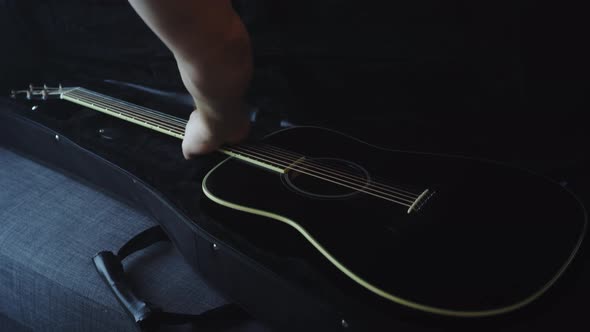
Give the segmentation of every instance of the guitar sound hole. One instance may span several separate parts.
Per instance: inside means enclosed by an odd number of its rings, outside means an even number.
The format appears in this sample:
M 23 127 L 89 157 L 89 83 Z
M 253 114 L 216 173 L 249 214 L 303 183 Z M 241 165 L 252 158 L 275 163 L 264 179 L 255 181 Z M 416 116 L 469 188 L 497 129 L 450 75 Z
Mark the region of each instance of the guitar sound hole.
M 347 199 L 359 193 L 370 184 L 370 177 L 368 171 L 357 164 L 346 160 L 331 158 L 308 158 L 303 162 L 295 165 L 286 173 L 281 176 L 282 182 L 290 189 L 299 194 L 316 199 Z

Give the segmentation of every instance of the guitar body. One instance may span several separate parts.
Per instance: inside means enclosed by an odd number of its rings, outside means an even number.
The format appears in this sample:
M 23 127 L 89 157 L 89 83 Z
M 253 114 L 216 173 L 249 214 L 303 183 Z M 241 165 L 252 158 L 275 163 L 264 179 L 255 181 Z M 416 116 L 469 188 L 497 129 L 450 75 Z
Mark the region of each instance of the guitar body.
M 322 263 L 329 264 L 372 295 L 407 308 L 439 315 L 461 317 L 483 317 L 509 312 L 528 304 L 544 293 L 562 274 L 571 262 L 581 243 L 586 229 L 586 213 L 576 198 L 558 184 L 528 172 L 496 163 L 460 157 L 385 150 L 334 131 L 315 127 L 298 127 L 280 131 L 265 138 L 262 143 L 306 156 L 306 162 L 329 167 L 366 183 L 387 183 L 382 192 L 414 193 L 413 197 L 426 193 L 420 199 L 419 210 L 408 211 L 408 207 L 364 192 L 346 187 L 292 170 L 281 174 L 230 157 L 213 169 L 202 182 L 205 194 L 215 202 L 229 208 L 260 216 L 264 221 L 251 225 L 264 235 L 266 223 L 285 223 L 323 256 Z

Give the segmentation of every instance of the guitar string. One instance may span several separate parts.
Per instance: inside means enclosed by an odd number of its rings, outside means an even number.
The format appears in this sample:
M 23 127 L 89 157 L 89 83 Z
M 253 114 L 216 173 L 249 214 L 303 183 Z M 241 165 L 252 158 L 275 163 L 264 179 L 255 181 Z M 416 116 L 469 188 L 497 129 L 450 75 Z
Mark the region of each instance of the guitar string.
M 143 115 L 137 111 L 130 110 L 127 108 L 123 109 L 123 107 L 115 107 L 121 112 L 129 114 L 130 113 L 126 111 L 131 111 L 131 113 L 140 116 L 144 120 L 153 120 L 154 118 L 148 115 Z M 357 188 L 338 182 L 328 179 L 322 178 L 327 181 L 342 185 L 346 187 L 368 193 L 369 194 L 374 194 L 374 193 L 365 191 L 361 188 Z M 302 173 L 321 178 L 321 177 L 316 174 L 310 174 L 304 171 L 309 171 L 313 172 L 313 170 L 298 167 L 290 167 L 290 168 L 298 171 Z M 88 102 L 86 101 L 97 102 L 106 106 L 114 106 L 107 102 L 107 103 L 102 102 L 93 97 L 81 98 L 86 100 L 81 101 Z M 402 197 L 394 196 L 400 193 L 393 193 L 383 192 L 377 191 L 378 193 L 383 194 L 412 203 L 414 201 L 410 201 Z M 180 135 L 184 135 L 183 134 L 184 129 L 174 125 L 171 125 L 180 131 L 175 132 Z M 277 163 L 279 165 L 288 167 L 291 164 L 286 165 L 282 165 L 274 160 L 273 163 Z M 81 97 L 81 94 L 72 93 L 76 95 L 73 97 Z M 316 171 L 313 173 L 318 173 L 321 175 L 325 175 L 320 172 Z M 152 114 L 156 114 L 160 112 L 153 111 Z M 388 198 L 377 195 L 376 196 L 386 199 Z M 291 161 L 286 161 L 292 164 L 295 160 Z M 336 178 L 334 176 L 328 176 L 332 179 Z M 95 96 L 102 97 L 101 95 L 95 94 Z M 279 159 L 280 162 L 286 162 L 283 160 Z M 260 159 L 260 157 L 255 157 L 254 159 Z M 401 205 L 403 203 L 395 201 Z M 357 185 L 359 184 L 352 183 L 352 185 Z M 260 152 L 256 154 L 260 156 Z M 165 121 L 164 119 L 159 121 Z M 337 178 L 336 180 L 342 180 Z M 369 186 L 363 186 L 366 188 Z M 350 182 L 347 183 L 351 184 Z
M 72 94 L 79 99 L 84 99 L 83 102 L 87 102 L 89 101 L 94 103 L 94 105 L 99 104 L 108 106 L 115 106 L 113 105 L 109 105 L 109 104 L 98 101 L 94 98 L 90 99 L 91 98 L 83 98 L 79 95 L 81 94 L 74 94 L 76 93 Z M 383 192 L 380 193 L 384 194 L 388 194 L 397 198 L 407 200 L 402 197 L 398 197 L 394 195 L 391 195 L 391 193 Z M 119 112 L 128 113 L 126 110 L 116 107 L 118 110 L 119 108 Z M 150 120 L 149 117 L 139 116 L 144 120 Z M 176 132 L 177 134 L 182 135 L 182 132 Z M 133 112 L 137 117 L 137 112 Z M 291 162 L 294 162 L 289 160 L 288 162 L 293 163 Z M 179 128 L 177 129 L 181 130 L 183 129 Z M 321 173 L 316 171 L 315 173 Z M 333 179 L 335 178 L 333 177 L 329 177 Z M 392 194 L 396 194 L 398 193 L 394 193 Z M 116 108 L 114 107 L 113 107 L 110 108 Z M 104 107 L 106 106 L 101 106 Z M 354 184 L 357 185 L 359 184 Z
M 176 124 L 171 123 L 164 119 L 159 119 L 150 115 L 147 115 L 138 110 L 135 110 L 112 104 L 112 103 L 103 101 L 99 99 L 82 94 L 78 93 L 68 93 L 66 96 L 71 98 L 72 97 L 84 102 L 88 103 L 94 106 L 98 106 L 112 112 L 117 112 L 122 115 L 124 114 L 136 120 L 145 120 L 147 124 L 155 125 L 156 126 L 160 126 L 164 129 L 170 129 L 176 131 L 184 130 L 182 129 L 184 128 Z
M 118 99 L 89 90 L 80 87 L 80 91 L 92 96 L 95 96 L 104 100 L 108 103 L 112 103 L 121 105 L 121 107 L 125 107 L 135 109 L 146 114 L 150 114 L 160 118 L 167 119 L 171 121 L 181 125 L 186 124 L 186 120 L 166 113 L 161 112 L 142 106 Z
M 83 89 L 79 89 L 68 93 L 68 96 L 72 96 L 82 100 L 90 102 L 95 105 L 98 104 L 105 108 L 109 107 L 120 111 L 121 112 L 130 111 L 137 116 L 133 117 L 136 121 L 138 118 L 145 121 L 153 120 L 157 121 L 156 125 L 163 129 L 169 129 L 170 131 L 179 135 L 183 135 L 183 129 L 167 122 L 166 121 L 163 116 L 160 116 L 161 120 L 147 115 L 147 117 L 142 112 L 147 113 L 141 108 L 135 110 L 115 105 L 115 102 L 125 104 L 116 100 L 97 93 L 89 93 L 85 94 L 87 90 Z M 301 162 L 301 164 L 309 165 L 310 167 L 330 171 L 335 174 L 338 173 L 352 180 L 361 181 L 363 186 L 366 181 L 366 179 L 355 177 L 351 174 L 346 174 L 335 169 L 330 170 L 329 168 L 317 166 L 310 163 Z M 380 187 L 378 186 L 386 187 L 395 191 L 403 191 L 403 190 L 394 188 L 378 182 L 373 182 L 375 187 Z M 414 199 L 420 196 L 413 193 L 414 197 L 409 196 L 402 193 L 398 193 L 399 195 L 409 197 Z M 158 116 L 160 112 L 151 111 L 152 114 Z M 104 102 L 97 99 L 97 97 L 109 100 Z M 176 122 L 182 123 L 182 119 L 175 118 Z M 291 163 L 295 161 L 288 160 L 287 162 Z M 89 94 L 94 96 L 86 96 Z M 171 116 L 167 118 L 172 118 Z
M 95 93 L 89 93 L 82 90 L 77 90 L 64 94 L 67 96 L 80 96 L 91 100 L 100 102 L 104 105 L 113 107 L 124 110 L 130 111 L 136 114 L 148 117 L 152 119 L 158 120 L 167 125 L 179 128 L 183 128 L 186 124 L 186 120 L 159 112 L 152 110 L 147 112 L 148 109 L 141 107 L 134 107 L 133 104 L 124 103 L 112 98 Z
M 74 92 L 69 94 L 75 97 L 85 99 L 82 101 L 91 101 L 95 104 L 99 104 L 105 107 L 110 107 L 123 112 L 130 109 L 115 105 L 114 104 L 117 100 L 94 92 L 90 97 L 86 95 Z M 351 180 L 362 182 L 358 184 L 365 186 L 366 179 L 355 176 L 351 173 L 347 173 L 341 172 L 336 169 L 332 169 L 316 164 L 303 161 L 300 164 L 321 170 L 333 173 L 334 174 L 346 177 Z M 382 189 L 388 191 L 392 191 L 401 196 L 404 196 L 415 200 L 419 195 L 412 193 L 412 196 L 406 195 L 407 191 L 389 186 L 378 182 L 372 182 L 373 187 Z M 143 111 L 141 108 L 137 110 L 129 110 L 143 120 L 152 120 L 150 115 L 147 119 L 145 115 L 139 112 Z M 173 126 L 179 131 L 184 129 L 170 124 L 170 125 L 162 119 L 164 122 L 157 124 L 160 128 L 165 127 L 164 129 L 170 129 L 168 126 Z M 92 96 L 101 97 L 110 100 L 104 102 L 97 99 Z M 160 112 L 152 111 L 152 115 L 159 115 Z M 182 132 L 175 131 L 173 132 L 180 135 L 184 134 Z M 76 91 L 85 93 L 87 91 L 85 90 L 76 90 Z M 182 119 L 176 118 L 177 122 L 182 122 Z M 291 163 L 295 160 L 288 160 L 287 162 Z M 262 150 L 260 147 L 256 150 Z
M 381 195 L 384 193 L 378 191 L 374 192 L 374 191 L 365 190 L 365 189 L 353 186 L 343 183 L 308 172 L 299 168 L 288 168 L 292 170 L 323 180 L 361 192 L 389 201 L 408 207 L 410 207 L 413 203 L 413 201 L 401 200 L 400 198 L 393 195 L 389 195 L 385 194 L 385 196 Z M 276 162 L 271 162 L 281 167 L 288 167 L 288 165 L 281 164 Z M 270 162 L 259 157 L 252 157 L 256 160 L 261 160 L 266 162 Z M 245 152 L 241 154 L 247 155 Z M 391 197 L 385 197 L 387 196 L 393 196 Z
M 187 121 L 181 118 L 174 116 L 138 105 L 134 104 L 121 100 L 105 95 L 92 91 L 82 88 L 78 91 L 101 98 L 108 102 L 116 103 L 129 108 L 134 108 L 139 111 L 157 116 L 164 119 L 164 118 L 177 123 L 178 124 L 184 126 Z
M 331 165 L 332 169 L 328 168 L 329 166 L 316 161 L 312 159 L 311 161 L 303 161 L 299 164 L 306 164 L 315 167 L 319 169 L 330 171 L 334 174 L 338 174 L 349 178 L 354 180 L 361 181 L 365 181 L 366 179 L 344 170 L 340 170 L 343 168 L 336 166 L 332 166 Z M 240 146 L 250 146 L 259 150 L 274 150 L 276 154 L 282 155 L 286 157 L 297 158 L 306 158 L 307 156 L 292 152 L 281 148 L 266 144 L 255 145 L 247 144 L 240 144 Z M 409 191 L 398 188 L 396 188 L 381 182 L 382 183 L 376 182 L 385 189 L 393 190 L 398 192 L 402 195 L 413 198 L 416 198 L 420 195 Z M 372 177 L 374 179 L 378 178 Z
M 80 99 L 85 99 L 80 101 L 88 102 L 92 102 L 95 104 L 99 104 L 109 106 L 115 106 L 113 105 L 109 105 L 108 103 L 104 103 L 93 98 L 92 97 L 88 98 L 86 97 L 82 98 L 79 94 L 74 94 L 74 97 L 76 97 Z M 399 193 L 383 192 L 379 192 L 382 194 L 393 196 L 397 198 L 407 200 L 402 197 L 398 197 L 394 195 Z M 150 120 L 149 117 L 151 116 L 142 116 L 136 112 L 131 112 L 133 113 L 137 116 L 138 114 L 142 119 L 143 120 Z M 120 111 L 118 112 L 129 113 L 124 109 L 120 107 L 110 107 L 112 108 L 116 108 Z M 180 135 L 183 135 L 183 132 L 181 132 L 182 128 L 176 128 L 180 131 L 174 132 Z M 287 162 L 291 163 L 295 161 L 288 160 Z M 316 171 L 315 173 L 322 173 Z M 333 179 L 335 177 L 329 177 Z M 378 186 L 372 186 L 376 188 Z M 363 180 L 363 182 L 367 182 L 365 181 Z M 357 185 L 359 184 L 354 184 Z
M 410 204 L 405 206 L 410 206 L 415 200 L 410 200 L 404 197 L 396 196 L 398 193 L 385 192 L 374 189 L 370 187 L 370 184 L 360 187 L 358 183 L 353 183 L 340 179 L 336 177 L 327 175 L 322 173 L 298 166 L 296 164 L 282 164 L 286 162 L 282 160 L 273 160 L 271 157 L 271 162 L 287 169 L 295 171 L 343 186 L 348 188 L 375 195 L 375 196 L 390 200 L 397 199 Z M 232 150 L 242 154 L 254 154 L 254 159 L 263 160 L 264 157 L 268 158 L 269 157 L 262 154 L 246 150 L 245 152 L 243 147 L 234 147 Z M 403 203 L 399 201 L 394 201 L 401 204 Z M 377 196 L 374 192 L 381 194 Z M 268 163 L 268 159 L 264 160 Z M 389 197 L 379 196 L 384 195 Z
M 413 196 L 406 194 L 381 188 L 377 188 L 377 186 L 372 186 L 373 182 L 369 179 L 359 178 L 352 178 L 348 177 L 349 181 L 343 180 L 348 183 L 359 185 L 365 187 L 371 187 L 383 190 L 385 192 L 392 194 L 398 195 L 398 198 L 407 200 L 412 203 L 419 195 Z M 272 157 L 278 158 L 281 162 L 285 162 L 290 163 L 287 165 L 297 165 L 297 167 L 306 166 L 303 162 L 299 162 L 299 159 L 292 159 L 294 160 L 285 159 L 289 157 L 281 157 L 276 155 Z M 257 153 L 260 155 L 266 152 L 251 146 L 245 145 L 238 145 L 237 148 L 241 149 L 245 148 L 252 153 Z M 336 178 L 342 176 L 338 174 L 331 172 L 327 172 L 322 174 L 331 178 Z M 322 168 L 315 167 L 315 169 L 319 169 L 319 171 L 314 171 L 312 166 L 312 169 L 304 168 L 309 171 L 313 171 L 317 173 L 321 173 Z M 357 183 L 352 183 L 351 181 L 357 181 Z M 292 166 L 288 166 L 288 168 L 292 168 Z M 327 174 L 332 173 L 332 176 Z
M 122 113 L 134 119 L 138 120 L 149 121 L 151 125 L 154 125 L 163 129 L 168 129 L 173 131 L 177 134 L 181 134 L 180 130 L 184 131 L 184 127 L 179 126 L 175 124 L 168 123 L 167 120 L 154 118 L 154 117 L 140 113 L 140 111 L 121 107 L 107 102 L 102 101 L 93 97 L 89 97 L 83 94 L 75 93 L 70 92 L 64 96 L 77 98 L 81 101 L 85 102 L 102 107 L 111 111 L 116 111 Z
M 268 148 L 276 151 L 277 153 L 281 153 L 285 155 L 299 155 L 299 159 L 300 158 L 305 156 L 294 152 L 281 148 L 280 147 L 262 143 L 259 143 L 260 146 L 264 146 Z M 386 184 L 382 183 L 383 186 L 403 192 L 412 195 L 419 196 L 419 194 L 406 190 L 399 188 L 393 187 Z M 354 176 L 354 174 L 347 172 L 340 167 L 336 166 L 333 171 L 337 172 L 344 174 L 348 174 Z M 326 165 L 316 161 L 312 159 L 309 163 L 317 165 L 319 167 L 327 167 Z M 340 172 L 339 169 L 343 171 Z

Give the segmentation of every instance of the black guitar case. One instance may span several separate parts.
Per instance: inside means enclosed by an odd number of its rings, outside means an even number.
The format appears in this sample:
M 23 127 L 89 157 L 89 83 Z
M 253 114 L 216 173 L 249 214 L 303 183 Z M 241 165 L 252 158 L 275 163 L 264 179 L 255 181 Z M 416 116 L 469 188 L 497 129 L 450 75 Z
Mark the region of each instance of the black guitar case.
M 179 141 L 119 122 L 93 111 L 59 101 L 50 101 L 45 104 L 29 102 L 15 102 L 6 98 L 0 98 L 0 141 L 3 145 L 39 162 L 82 180 L 153 216 L 192 267 L 215 287 L 254 316 L 280 331 L 292 331 L 311 330 L 326 331 L 361 328 L 358 312 L 345 309 L 346 298 L 296 257 L 284 257 L 270 249 L 275 243 L 271 241 L 263 246 L 248 242 L 247 238 L 228 232 L 220 221 L 212 219 L 201 206 L 212 204 L 203 197 L 200 182 L 207 171 L 221 160 L 221 156 L 212 155 L 188 162 L 181 158 Z M 268 236 L 280 238 L 281 234 L 268 234 Z
M 0 101 L 0 143 L 27 156 L 85 181 L 123 201 L 152 215 L 192 267 L 215 287 L 253 316 L 279 331 L 376 331 L 384 329 L 400 329 L 406 331 L 426 331 L 439 328 L 506 330 L 522 328 L 522 324 L 541 324 L 539 317 L 546 319 L 558 319 L 558 314 L 549 315 L 557 298 L 575 292 L 574 286 L 581 279 L 580 263 L 575 264 L 556 286 L 533 304 L 511 314 L 483 319 L 455 319 L 435 317 L 389 306 L 376 306 L 374 302 L 365 302 L 349 295 L 346 289 L 337 288 L 327 277 L 298 257 L 296 253 L 283 245 L 288 242 L 292 248 L 307 248 L 306 242 L 293 232 L 269 223 L 264 235 L 247 232 L 236 232 L 232 225 L 251 222 L 252 217 L 245 215 L 225 214 L 224 210 L 204 197 L 201 190 L 201 180 L 209 169 L 225 157 L 215 154 L 188 161 L 181 158 L 179 141 L 63 101 L 33 102 L 17 102 L 3 97 Z M 139 102 L 157 109 L 175 109 L 181 113 L 191 109 L 186 105 L 120 86 L 98 84 L 96 89 L 126 100 Z M 272 128 L 261 120 L 254 126 L 264 132 Z M 555 164 L 547 163 L 545 172 L 556 171 Z M 583 250 L 578 260 L 584 260 Z M 575 305 L 575 300 L 564 307 Z

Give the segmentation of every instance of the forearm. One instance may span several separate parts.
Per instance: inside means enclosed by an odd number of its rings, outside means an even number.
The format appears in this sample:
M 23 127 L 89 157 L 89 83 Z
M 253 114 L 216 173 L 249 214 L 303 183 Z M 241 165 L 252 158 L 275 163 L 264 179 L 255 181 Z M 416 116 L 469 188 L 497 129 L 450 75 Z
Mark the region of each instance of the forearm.
M 195 99 L 197 106 L 205 111 L 220 112 L 233 108 L 239 103 L 250 81 L 252 70 L 252 59 L 250 43 L 247 32 L 240 19 L 234 11 L 229 0 L 129 0 L 131 5 L 147 24 L 174 54 L 185 86 Z

